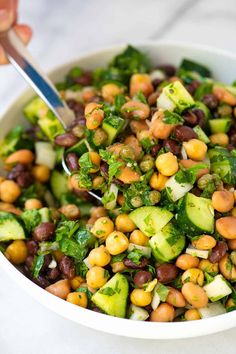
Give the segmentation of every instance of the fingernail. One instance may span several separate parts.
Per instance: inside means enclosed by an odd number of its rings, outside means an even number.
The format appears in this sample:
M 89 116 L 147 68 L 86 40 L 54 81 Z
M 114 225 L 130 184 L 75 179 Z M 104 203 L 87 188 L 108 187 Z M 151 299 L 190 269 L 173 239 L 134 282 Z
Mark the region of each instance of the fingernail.
M 12 17 L 10 13 L 6 10 L 4 9 L 0 9 L 0 30 L 3 31 L 8 29 L 11 25 Z

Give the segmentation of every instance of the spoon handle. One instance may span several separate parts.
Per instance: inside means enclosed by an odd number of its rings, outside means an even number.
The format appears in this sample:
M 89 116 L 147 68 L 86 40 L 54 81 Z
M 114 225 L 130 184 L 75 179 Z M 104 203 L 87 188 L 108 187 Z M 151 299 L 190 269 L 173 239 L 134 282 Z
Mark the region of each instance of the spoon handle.
M 71 124 L 74 119 L 74 114 L 62 100 L 60 97 L 58 92 L 48 77 L 46 76 L 30 54 L 27 49 L 11 28 L 10 30 L 4 33 L 0 33 L 0 43 L 4 49 L 7 54 L 9 60 L 24 78 L 32 87 L 37 94 L 41 97 L 54 113 L 59 120 L 62 124 L 65 129 Z

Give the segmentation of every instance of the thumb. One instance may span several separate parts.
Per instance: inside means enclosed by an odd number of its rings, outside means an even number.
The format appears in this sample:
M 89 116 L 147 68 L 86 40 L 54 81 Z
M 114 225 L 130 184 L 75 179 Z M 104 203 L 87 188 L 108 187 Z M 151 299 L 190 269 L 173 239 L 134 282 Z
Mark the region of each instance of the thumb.
M 12 11 L 8 11 L 5 9 L 0 9 L 0 31 L 4 31 L 8 30 L 11 26 L 14 20 L 14 16 Z

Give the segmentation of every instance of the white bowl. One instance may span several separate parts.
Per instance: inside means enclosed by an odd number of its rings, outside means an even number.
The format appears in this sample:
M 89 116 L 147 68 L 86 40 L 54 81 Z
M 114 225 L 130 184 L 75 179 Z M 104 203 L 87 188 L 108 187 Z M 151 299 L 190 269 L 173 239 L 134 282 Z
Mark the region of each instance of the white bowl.
M 188 322 L 164 323 L 142 322 L 117 318 L 105 315 L 75 306 L 58 298 L 42 289 L 36 285 L 19 272 L 0 252 L 0 266 L 5 269 L 12 278 L 22 287 L 38 301 L 58 314 L 68 319 L 91 328 L 113 334 L 130 337 L 152 339 L 168 339 L 194 337 L 214 333 L 232 328 L 236 325 L 236 311 L 203 320 Z M 209 67 L 212 71 L 215 78 L 230 83 L 236 78 L 236 55 L 219 50 L 210 48 L 203 46 L 195 46 L 186 44 L 165 42 L 146 42 L 139 44 L 134 44 L 139 48 L 147 53 L 154 65 L 168 63 L 179 65 L 181 59 L 185 57 L 198 61 Z M 74 61 L 63 65 L 51 72 L 51 78 L 55 81 L 60 81 L 71 67 L 78 65 L 88 69 L 92 69 L 104 65 L 109 62 L 111 58 L 123 49 L 126 45 L 119 45 L 108 49 L 101 50 L 91 54 L 85 55 Z M 12 103 L 0 121 L 0 139 L 13 127 L 17 124 L 26 124 L 22 115 L 22 109 L 24 105 L 34 94 L 31 90 L 28 90 Z

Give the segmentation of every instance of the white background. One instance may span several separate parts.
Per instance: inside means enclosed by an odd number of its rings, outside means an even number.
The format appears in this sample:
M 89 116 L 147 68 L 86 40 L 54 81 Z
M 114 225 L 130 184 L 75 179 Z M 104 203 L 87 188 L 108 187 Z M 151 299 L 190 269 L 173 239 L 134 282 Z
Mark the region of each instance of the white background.
M 164 39 L 206 44 L 229 50 L 235 51 L 236 25 L 236 0 L 80 0 L 20 0 L 20 19 L 32 25 L 34 32 L 34 38 L 30 45 L 31 52 L 39 61 L 43 68 L 47 69 L 80 55 L 81 53 L 117 43 L 135 41 L 145 39 Z M 236 352 L 236 345 L 235 340 L 236 330 L 231 330 L 223 333 L 195 339 L 167 341 L 139 340 L 118 337 L 97 332 L 69 322 L 50 312 L 32 299 L 21 289 L 0 269 L 0 354 L 62 354 L 67 353 L 104 354 L 179 353 L 204 354 L 219 353 L 232 354 Z M 21 91 L 25 85 L 20 78 L 11 67 L 0 68 L 0 115 L 7 106 Z

